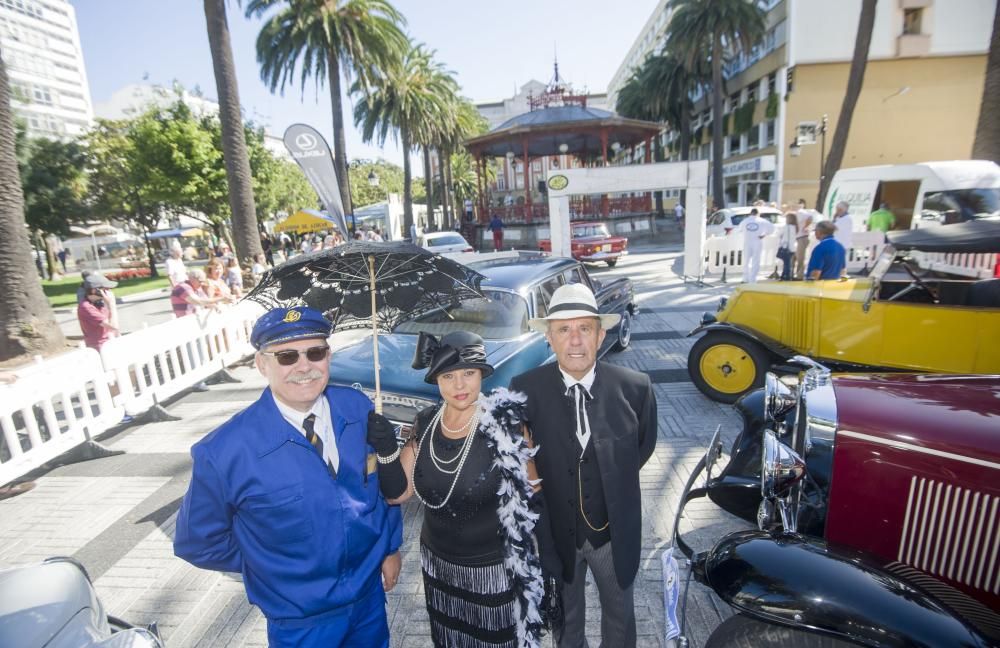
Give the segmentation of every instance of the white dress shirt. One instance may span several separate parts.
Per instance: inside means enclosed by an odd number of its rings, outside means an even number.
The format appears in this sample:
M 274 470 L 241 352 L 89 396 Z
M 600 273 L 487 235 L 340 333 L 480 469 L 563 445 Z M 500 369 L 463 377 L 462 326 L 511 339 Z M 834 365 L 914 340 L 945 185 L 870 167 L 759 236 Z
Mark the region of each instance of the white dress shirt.
M 308 412 L 301 412 L 284 404 L 278 399 L 274 398 L 275 403 L 283 418 L 304 436 L 306 435 L 303 425 L 305 418 L 310 414 L 316 415 L 314 430 L 323 443 L 324 461 L 330 461 L 335 471 L 339 471 L 339 453 L 336 446 L 336 440 L 333 431 L 329 403 L 323 394 L 316 400 Z
M 849 256 L 852 242 L 853 228 L 853 222 L 849 213 L 846 213 L 839 217 L 835 218 L 833 222 L 836 227 L 834 234 L 834 238 L 844 247 Z
M 586 448 L 591 436 L 591 430 L 583 396 L 578 390 L 573 389 L 576 384 L 580 384 L 586 391 L 587 397 L 589 397 L 596 375 L 596 365 L 579 381 L 572 377 L 560 367 L 559 370 L 562 375 L 567 395 L 573 392 L 575 398 L 574 409 L 577 415 L 576 432 L 582 455 Z

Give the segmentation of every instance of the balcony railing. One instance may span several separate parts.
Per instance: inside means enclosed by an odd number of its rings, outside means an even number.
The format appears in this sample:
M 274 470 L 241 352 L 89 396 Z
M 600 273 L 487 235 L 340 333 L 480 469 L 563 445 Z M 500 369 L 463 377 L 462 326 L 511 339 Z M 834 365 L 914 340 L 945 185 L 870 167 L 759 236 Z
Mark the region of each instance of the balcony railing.
M 650 212 L 654 209 L 651 195 L 646 195 L 608 198 L 608 217 L 613 217 Z M 604 218 L 601 197 L 586 197 L 570 199 L 570 221 L 591 220 Z M 488 215 L 498 214 L 505 224 L 522 224 L 528 222 L 529 208 L 525 205 L 489 207 Z M 549 218 L 548 203 L 535 203 L 530 206 L 531 222 L 547 222 Z

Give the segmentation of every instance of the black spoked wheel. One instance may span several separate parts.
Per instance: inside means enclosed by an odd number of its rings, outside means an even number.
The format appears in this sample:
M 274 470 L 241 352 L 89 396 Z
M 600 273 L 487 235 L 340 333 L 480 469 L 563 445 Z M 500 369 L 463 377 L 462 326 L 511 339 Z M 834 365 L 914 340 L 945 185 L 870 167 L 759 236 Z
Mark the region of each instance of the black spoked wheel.
M 767 351 L 757 343 L 738 334 L 722 331 L 710 331 L 695 342 L 688 356 L 688 372 L 697 388 L 710 398 L 718 402 L 733 403 L 743 394 L 763 385 L 766 372 L 770 366 L 770 359 Z
M 766 623 L 741 614 L 736 614 L 725 621 L 712 633 L 705 644 L 706 648 L 852 648 L 855 644 L 789 627 Z

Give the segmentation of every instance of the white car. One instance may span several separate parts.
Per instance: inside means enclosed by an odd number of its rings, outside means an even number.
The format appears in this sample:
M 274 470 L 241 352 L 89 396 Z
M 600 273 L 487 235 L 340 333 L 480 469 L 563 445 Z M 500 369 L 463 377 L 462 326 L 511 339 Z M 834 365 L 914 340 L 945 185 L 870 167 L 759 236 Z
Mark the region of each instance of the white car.
M 707 219 L 706 237 L 719 236 L 725 236 L 738 227 L 741 221 L 748 217 L 753 206 L 725 208 L 715 212 Z M 761 218 L 766 218 L 776 226 L 784 225 L 785 221 L 780 210 L 769 207 L 758 207 L 758 213 Z
M 473 249 L 462 235 L 456 232 L 446 232 L 440 232 L 424 233 L 417 237 L 416 245 L 420 246 L 437 253 L 456 252 L 472 252 Z

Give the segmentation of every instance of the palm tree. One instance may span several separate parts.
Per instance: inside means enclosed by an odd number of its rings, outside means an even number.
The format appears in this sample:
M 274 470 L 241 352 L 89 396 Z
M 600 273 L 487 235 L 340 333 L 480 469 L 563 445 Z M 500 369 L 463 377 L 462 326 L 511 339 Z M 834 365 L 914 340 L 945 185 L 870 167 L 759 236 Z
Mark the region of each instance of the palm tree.
M 410 155 L 417 143 L 428 139 L 434 124 L 446 119 L 448 114 L 448 98 L 454 95 L 456 83 L 433 58 L 433 54 L 422 45 L 411 45 L 404 57 L 401 66 L 390 69 L 378 83 L 369 87 L 366 99 L 357 102 L 354 112 L 354 122 L 361 130 L 363 140 L 367 143 L 376 140 L 381 147 L 391 132 L 403 150 L 404 186 L 404 231 L 409 232 L 413 223 L 411 179 L 412 175 Z M 352 86 L 351 93 L 359 93 L 363 90 L 359 81 Z
M 16 155 L 16 137 L 10 101 L 10 88 L 5 64 L 0 57 L 0 238 L 4 243 L 0 250 L 0 292 L 5 302 L 0 310 L 0 360 L 31 354 L 37 354 L 55 350 L 65 346 L 65 339 L 44 294 L 37 274 L 24 269 L 35 267 L 24 216 L 24 202 Z
M 406 19 L 386 0 L 252 0 L 248 0 L 246 11 L 247 17 L 259 17 L 276 7 L 282 8 L 265 21 L 256 43 L 257 59 L 261 67 L 261 77 L 272 92 L 293 82 L 297 66 L 303 91 L 308 78 L 313 77 L 320 83 L 324 78 L 328 81 L 332 105 L 335 167 L 344 208 L 347 214 L 353 211 L 351 205 L 342 99 L 342 75 L 347 80 L 356 78 L 360 88 L 366 93 L 371 84 L 398 64 L 409 42 L 401 29 Z
M 748 53 L 765 35 L 765 13 L 756 2 L 748 0 L 673 0 L 674 12 L 669 22 L 667 43 L 671 53 L 683 62 L 689 71 L 698 69 L 699 63 L 706 60 L 711 64 L 712 120 L 712 185 L 716 208 L 726 207 L 723 179 L 723 136 L 722 125 L 724 92 L 722 66 L 724 57 Z
M 706 70 L 690 71 L 683 62 L 669 51 L 648 57 L 622 88 L 617 99 L 616 112 L 630 118 L 669 123 L 679 135 L 680 157 L 684 162 L 690 157 L 690 119 L 693 106 L 690 96 L 697 83 L 704 83 L 710 76 Z M 657 192 L 657 211 L 662 213 L 662 192 Z M 662 154 L 653 156 L 655 162 L 666 157 Z M 679 200 L 684 201 L 683 190 Z
M 235 67 L 233 59 L 224 0 L 203 0 L 220 109 L 219 114 L 222 135 L 221 140 L 225 163 L 236 255 L 238 259 L 252 259 L 262 250 L 258 228 L 252 182 L 252 175 L 244 132 Z
M 987 67 L 982 100 L 976 131 L 973 149 L 973 158 L 1000 162 L 1000 120 L 996 119 L 992 111 L 1000 102 L 1000 0 L 998 0 L 995 12 L 988 56 Z
M 876 0 L 863 0 L 861 10 L 854 51 L 846 89 L 829 153 L 824 164 L 815 208 L 823 212 L 823 205 L 830 182 L 842 163 L 854 110 L 861 92 L 873 30 L 875 18 Z
M 478 135 L 484 134 L 488 129 L 488 123 L 475 107 L 469 99 L 460 96 L 452 108 L 452 119 L 443 135 L 440 144 L 440 155 L 442 162 L 444 192 L 444 201 L 448 208 L 452 208 L 452 214 L 458 214 L 462 210 L 456 207 L 456 188 L 453 176 L 453 166 L 455 157 L 459 152 L 463 152 L 462 146 L 465 140 Z

